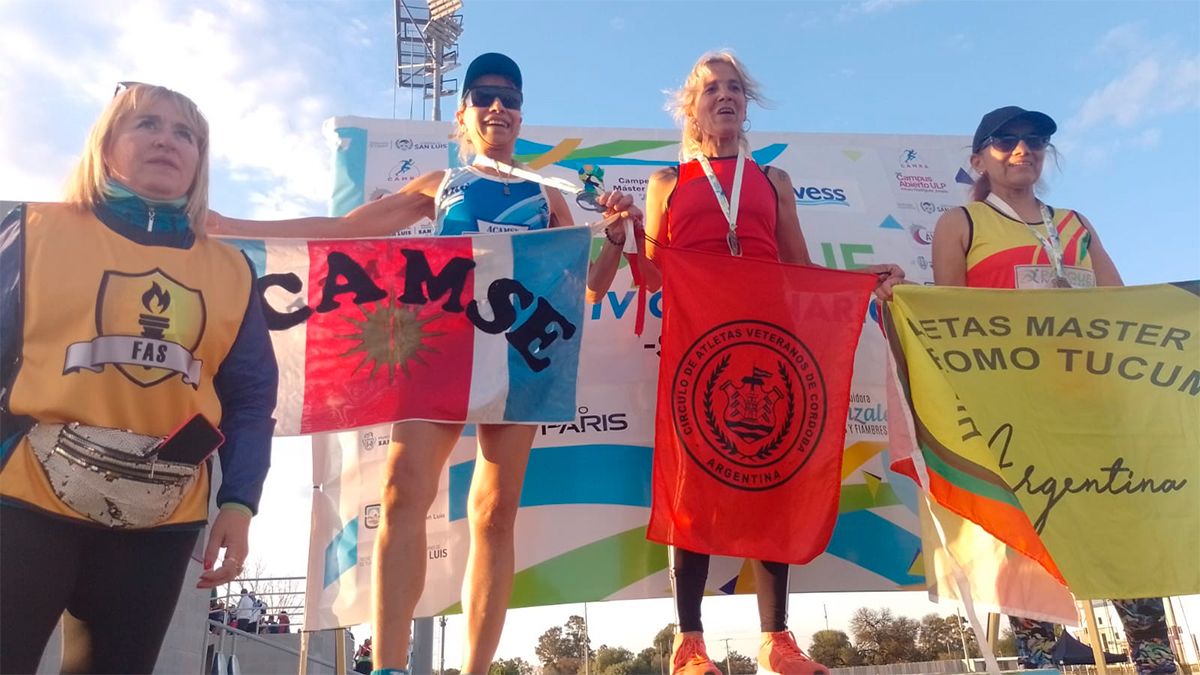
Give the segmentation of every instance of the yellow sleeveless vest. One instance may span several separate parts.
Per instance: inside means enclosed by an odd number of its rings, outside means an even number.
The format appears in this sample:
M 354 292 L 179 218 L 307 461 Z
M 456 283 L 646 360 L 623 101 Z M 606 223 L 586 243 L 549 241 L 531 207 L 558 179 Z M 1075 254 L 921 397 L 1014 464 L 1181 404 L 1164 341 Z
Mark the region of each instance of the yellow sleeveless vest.
M 253 280 L 242 254 L 231 246 L 209 239 L 197 239 L 189 249 L 141 245 L 113 231 L 92 214 L 61 204 L 28 204 L 24 228 L 24 316 L 21 360 L 8 403 L 12 413 L 49 423 L 77 422 L 165 437 L 193 415 L 200 412 L 217 425 L 223 411 L 212 383 L 242 324 Z M 0 494 L 58 515 L 83 519 L 56 498 L 26 439 L 0 471 Z M 172 516 L 159 526 L 205 521 L 209 490 L 208 466 L 202 466 L 199 477 Z

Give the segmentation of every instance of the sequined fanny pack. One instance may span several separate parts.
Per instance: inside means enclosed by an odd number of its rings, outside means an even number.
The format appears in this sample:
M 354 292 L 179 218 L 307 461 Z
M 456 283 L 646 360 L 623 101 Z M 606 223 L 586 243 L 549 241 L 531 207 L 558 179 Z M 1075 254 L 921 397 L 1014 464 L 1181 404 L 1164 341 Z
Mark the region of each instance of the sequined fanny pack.
M 70 423 L 66 424 L 38 424 L 28 433 L 28 438 L 54 493 L 64 504 L 93 521 L 113 528 L 137 528 L 155 526 L 170 517 L 180 503 L 197 474 L 198 466 L 159 460 L 156 455 L 163 438 L 114 429 Z

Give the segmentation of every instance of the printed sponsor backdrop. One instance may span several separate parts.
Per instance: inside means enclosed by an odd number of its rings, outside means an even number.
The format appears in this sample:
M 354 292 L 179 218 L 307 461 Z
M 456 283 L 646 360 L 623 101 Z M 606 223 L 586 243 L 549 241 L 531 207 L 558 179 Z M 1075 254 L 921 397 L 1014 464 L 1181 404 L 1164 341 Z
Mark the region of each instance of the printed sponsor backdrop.
M 652 442 L 661 294 L 649 294 L 644 334 L 633 334 L 638 294 L 625 267 L 604 299 L 586 312 L 575 421 L 540 427 L 529 466 L 517 526 L 517 573 L 512 606 L 670 596 L 666 551 L 643 537 L 649 513 Z M 898 262 L 915 283 L 932 282 L 930 240 L 939 213 L 963 202 L 969 179 L 965 171 L 969 141 L 965 137 L 754 133 L 751 140 L 755 161 L 787 170 L 795 187 L 794 196 L 811 255 L 817 263 L 845 270 L 882 262 Z M 808 565 L 791 569 L 792 591 L 864 591 L 924 589 L 916 484 L 889 471 L 884 381 L 885 345 L 878 327 L 868 317 L 856 358 L 856 372 L 848 416 L 842 492 L 837 524 L 827 552 Z M 306 613 L 312 629 L 368 622 L 372 549 L 379 521 L 380 479 L 389 437 L 388 427 L 376 427 L 314 438 L 314 492 Z M 417 175 L 459 164 L 450 124 L 342 117 L 327 121 L 326 129 L 335 146 L 334 215 L 396 190 Z M 602 169 L 604 186 L 629 191 L 642 203 L 647 179 L 654 170 L 677 163 L 678 132 L 671 130 L 526 127 L 516 147 L 517 158 L 541 173 L 579 181 L 579 172 Z M 464 437 L 453 453 L 428 520 L 428 577 L 418 616 L 458 611 L 467 547 L 466 499 L 475 453 L 474 437 Z M 714 558 L 708 583 L 714 593 L 752 592 L 753 579 L 742 560 Z M 402 234 L 430 234 L 428 220 Z M 573 206 L 577 224 L 596 217 Z

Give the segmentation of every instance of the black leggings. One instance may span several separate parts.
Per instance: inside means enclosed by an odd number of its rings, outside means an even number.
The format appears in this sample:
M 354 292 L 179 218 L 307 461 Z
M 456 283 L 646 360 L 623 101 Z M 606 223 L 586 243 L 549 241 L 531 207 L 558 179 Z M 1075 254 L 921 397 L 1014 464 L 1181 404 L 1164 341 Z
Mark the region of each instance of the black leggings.
M 76 523 L 23 508 L 0 505 L 0 633 L 4 642 L 0 655 L 0 673 L 35 673 L 43 652 L 61 615 L 64 619 L 63 673 L 152 673 L 174 610 L 198 531 L 120 531 Z
M 708 575 L 710 556 L 674 547 L 673 552 L 672 570 L 675 581 L 675 596 L 680 632 L 698 632 L 703 630 L 701 619 L 701 604 Z M 762 632 L 776 632 L 786 630 L 787 618 L 788 564 L 754 560 L 752 566 L 754 571 L 761 628 Z

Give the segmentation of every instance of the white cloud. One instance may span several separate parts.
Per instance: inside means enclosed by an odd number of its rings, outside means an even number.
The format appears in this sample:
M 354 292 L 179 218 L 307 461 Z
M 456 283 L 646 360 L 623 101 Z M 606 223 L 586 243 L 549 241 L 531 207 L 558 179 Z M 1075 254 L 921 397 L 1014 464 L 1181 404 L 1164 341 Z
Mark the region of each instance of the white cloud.
M 3 188 L 7 198 L 55 198 L 94 118 L 107 101 L 117 80 L 157 82 L 181 91 L 195 100 L 210 122 L 212 168 L 260 191 L 245 198 L 257 207 L 250 217 L 275 217 L 323 212 L 321 195 L 329 193 L 329 154 L 321 134 L 321 121 L 333 114 L 332 102 L 320 94 L 321 56 L 306 50 L 304 35 L 289 24 L 287 13 L 301 12 L 302 4 L 272 4 L 269 13 L 258 1 L 226 0 L 192 10 L 192 5 L 143 1 L 109 5 L 91 14 L 77 11 L 78 5 L 48 3 L 42 13 L 27 6 L 0 11 L 0 22 L 8 27 L 6 38 L 0 41 L 1 90 L 30 105 L 0 107 L 0 139 L 21 139 L 19 159 L 10 152 L 0 153 L 0 173 L 6 177 Z M 220 208 L 223 195 L 213 194 L 213 202 Z
M 1161 130 L 1157 128 L 1148 128 L 1136 136 L 1133 140 L 1134 145 L 1141 147 L 1148 148 L 1157 146 L 1161 140 L 1162 136 Z
M 1149 127 L 1136 134 L 1114 138 L 1105 142 L 1082 141 L 1077 138 L 1068 138 L 1054 145 L 1072 160 L 1077 160 L 1088 167 L 1110 166 L 1121 153 L 1130 150 L 1142 150 L 1157 147 L 1163 138 L 1162 130 L 1156 127 Z
M 1144 115 L 1146 105 L 1153 103 L 1152 95 L 1158 88 L 1162 79 L 1161 68 L 1156 60 L 1147 58 L 1137 63 L 1131 69 L 1088 97 L 1072 121 L 1079 129 L 1086 129 L 1102 122 L 1110 120 L 1124 127 L 1135 125 Z
M 876 13 L 889 11 L 901 5 L 908 4 L 912 4 L 920 0 L 866 0 L 860 4 L 862 13 Z
M 1115 26 L 1107 31 L 1097 42 L 1093 50 L 1097 55 L 1126 55 L 1140 53 L 1145 47 L 1147 42 L 1144 36 L 1144 22 L 1132 22 Z
M 842 5 L 838 13 L 838 18 L 842 20 L 849 19 L 857 15 L 872 14 L 880 14 L 885 13 L 904 5 L 914 4 L 923 0 L 862 0 L 861 2 L 846 4 Z
M 1194 116 L 1200 108 L 1200 54 L 1194 47 L 1181 50 L 1171 38 L 1146 37 L 1141 22 L 1116 25 L 1100 39 L 1093 50 L 1095 60 L 1092 65 L 1112 64 L 1111 71 L 1116 73 L 1109 81 L 1085 96 L 1077 111 L 1061 125 L 1056 144 L 1088 166 L 1105 165 L 1119 152 L 1155 147 L 1161 142 L 1162 130 L 1153 126 L 1181 113 Z
M 1181 111 L 1200 108 L 1200 53 L 1193 46 L 1186 50 L 1178 48 L 1172 38 L 1153 38 L 1145 35 L 1141 23 L 1127 23 L 1111 28 L 1097 43 L 1094 52 L 1100 59 L 1114 62 L 1114 70 L 1119 74 L 1086 97 L 1076 114 L 1063 126 L 1070 131 L 1078 132 L 1106 124 L 1127 128 L 1141 125 L 1149 120 Z

